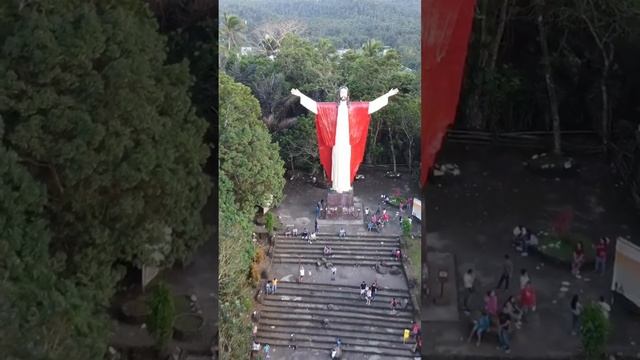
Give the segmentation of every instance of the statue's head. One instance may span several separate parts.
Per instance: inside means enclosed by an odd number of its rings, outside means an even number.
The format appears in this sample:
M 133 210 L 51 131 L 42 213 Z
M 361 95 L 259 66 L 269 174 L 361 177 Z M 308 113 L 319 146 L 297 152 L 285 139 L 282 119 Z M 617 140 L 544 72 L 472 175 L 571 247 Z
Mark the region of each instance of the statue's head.
M 340 88 L 339 93 L 339 97 L 341 101 L 347 101 L 348 99 L 348 88 L 343 86 L 343 87 Z

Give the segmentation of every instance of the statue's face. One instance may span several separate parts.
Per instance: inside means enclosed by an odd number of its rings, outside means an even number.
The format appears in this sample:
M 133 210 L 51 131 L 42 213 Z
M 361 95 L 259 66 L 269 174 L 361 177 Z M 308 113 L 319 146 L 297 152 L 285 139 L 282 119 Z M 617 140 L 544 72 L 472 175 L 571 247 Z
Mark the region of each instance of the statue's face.
M 341 88 L 340 91 L 340 99 L 343 100 L 347 100 L 348 94 L 348 89 L 346 88 Z

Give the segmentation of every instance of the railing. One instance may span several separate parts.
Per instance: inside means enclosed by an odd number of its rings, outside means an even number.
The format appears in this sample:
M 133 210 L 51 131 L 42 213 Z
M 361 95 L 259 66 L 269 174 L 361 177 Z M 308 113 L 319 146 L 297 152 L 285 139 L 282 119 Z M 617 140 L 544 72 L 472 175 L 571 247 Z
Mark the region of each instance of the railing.
M 485 145 L 493 145 L 511 147 L 539 149 L 550 149 L 553 144 L 553 133 L 549 131 L 504 132 L 500 133 L 494 133 L 482 131 L 466 130 L 456 130 L 447 131 L 446 139 L 450 142 Z M 595 131 L 580 130 L 576 131 L 565 131 L 561 132 L 561 138 L 563 151 L 586 154 L 595 154 L 603 152 L 604 148 L 599 142 L 599 138 Z

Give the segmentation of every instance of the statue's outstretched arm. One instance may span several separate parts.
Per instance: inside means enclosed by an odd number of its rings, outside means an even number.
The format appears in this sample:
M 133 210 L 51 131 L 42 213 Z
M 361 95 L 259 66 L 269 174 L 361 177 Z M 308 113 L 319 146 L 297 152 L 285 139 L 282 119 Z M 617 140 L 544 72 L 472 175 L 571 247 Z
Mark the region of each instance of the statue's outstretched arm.
M 315 101 L 303 94 L 297 89 L 291 89 L 291 94 L 300 98 L 300 104 L 304 107 L 310 111 L 315 114 L 317 114 L 317 104 Z
M 394 88 L 389 91 L 389 92 L 370 102 L 369 103 L 368 113 L 371 114 L 381 109 L 388 104 L 388 98 L 399 93 L 398 89 Z

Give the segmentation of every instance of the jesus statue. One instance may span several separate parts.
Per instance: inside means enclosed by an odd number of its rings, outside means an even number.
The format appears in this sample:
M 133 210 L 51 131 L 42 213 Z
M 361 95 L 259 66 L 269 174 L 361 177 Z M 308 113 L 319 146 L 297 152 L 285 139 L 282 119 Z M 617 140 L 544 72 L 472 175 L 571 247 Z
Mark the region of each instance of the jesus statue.
M 394 89 L 370 102 L 349 102 L 348 88 L 342 87 L 339 91 L 339 102 L 316 102 L 302 93 L 297 89 L 292 89 L 291 94 L 300 97 L 300 104 L 316 115 L 316 125 L 320 160 L 326 173 L 332 184 L 331 189 L 339 193 L 344 193 L 352 190 L 351 184 L 363 159 L 370 119 L 370 115 L 387 105 L 390 97 L 397 94 L 398 90 Z

